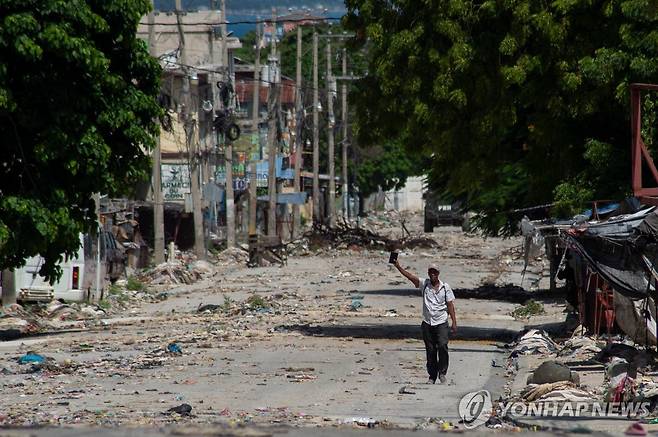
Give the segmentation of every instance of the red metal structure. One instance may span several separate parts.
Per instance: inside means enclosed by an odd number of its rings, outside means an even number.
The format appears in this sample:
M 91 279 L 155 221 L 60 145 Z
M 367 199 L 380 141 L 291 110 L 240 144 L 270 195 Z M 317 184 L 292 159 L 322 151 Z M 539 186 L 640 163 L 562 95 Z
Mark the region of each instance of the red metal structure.
M 652 158 L 647 149 L 641 135 L 642 120 L 641 113 L 641 99 L 643 92 L 652 91 L 658 91 L 658 85 L 650 84 L 640 84 L 636 83 L 630 85 L 631 95 L 631 120 L 632 142 L 632 186 L 634 194 L 644 204 L 658 205 L 658 172 Z M 643 187 L 643 161 L 651 173 L 656 186 L 650 187 Z

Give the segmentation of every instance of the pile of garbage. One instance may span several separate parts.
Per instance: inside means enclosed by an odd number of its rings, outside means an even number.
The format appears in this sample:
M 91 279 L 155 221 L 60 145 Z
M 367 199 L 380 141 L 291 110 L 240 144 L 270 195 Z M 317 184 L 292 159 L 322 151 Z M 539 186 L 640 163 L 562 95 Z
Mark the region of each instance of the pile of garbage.
M 0 307 L 0 340 L 8 340 L 22 336 L 37 333 L 42 330 L 42 324 L 37 317 L 27 311 L 20 305 L 16 304 L 12 304 L 4 307 Z
M 243 265 L 247 263 L 249 258 L 248 249 L 243 248 L 239 247 L 232 247 L 224 250 L 215 255 L 214 259 L 217 264 L 223 266 L 241 264 Z
M 535 329 L 531 329 L 520 337 L 514 345 L 510 356 L 514 357 L 518 355 L 537 354 L 552 354 L 558 352 L 558 346 L 549 336 L 545 331 Z
M 0 340 L 8 340 L 64 328 L 84 328 L 85 324 L 81 322 L 103 318 L 107 313 L 97 305 L 80 303 L 73 303 L 69 304 L 58 301 L 52 301 L 47 303 L 37 303 L 26 305 L 13 304 L 0 308 Z
M 212 265 L 204 261 L 198 260 L 188 264 L 176 260 L 171 262 L 165 262 L 143 272 L 139 276 L 140 280 L 151 285 L 169 285 L 192 284 L 213 273 Z

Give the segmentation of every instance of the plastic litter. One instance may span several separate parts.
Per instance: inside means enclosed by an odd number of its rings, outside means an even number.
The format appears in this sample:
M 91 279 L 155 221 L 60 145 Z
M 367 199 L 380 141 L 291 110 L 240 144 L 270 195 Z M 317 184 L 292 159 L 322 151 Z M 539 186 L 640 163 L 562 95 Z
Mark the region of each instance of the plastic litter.
M 22 356 L 18 359 L 18 363 L 21 364 L 39 364 L 43 363 L 46 359 L 44 356 L 37 354 L 31 353 L 29 353 Z
M 177 343 L 173 342 L 167 346 L 167 351 L 174 354 L 182 354 L 182 350 L 180 346 Z
M 179 414 L 183 416 L 189 416 L 192 410 L 192 406 L 188 404 L 184 403 L 176 407 L 173 407 L 167 410 L 168 411 L 164 414 L 170 414 L 175 413 Z

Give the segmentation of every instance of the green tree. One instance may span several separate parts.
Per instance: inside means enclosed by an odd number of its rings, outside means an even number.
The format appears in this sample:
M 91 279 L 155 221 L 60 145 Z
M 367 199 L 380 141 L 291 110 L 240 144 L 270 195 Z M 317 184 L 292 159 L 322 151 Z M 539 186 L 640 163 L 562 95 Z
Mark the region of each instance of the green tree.
M 363 206 L 365 197 L 377 192 L 380 187 L 384 191 L 403 188 L 409 176 L 422 174 L 423 164 L 417 155 L 410 155 L 401 144 L 390 141 L 378 145 L 363 147 L 355 145 L 352 152 L 353 159 L 349 165 L 349 171 L 355 175 L 355 181 L 359 191 L 360 205 Z
M 52 281 L 61 274 L 57 261 L 76 252 L 79 245 L 78 234 L 95 228 L 93 193 L 99 192 L 114 196 L 125 193 L 139 180 L 147 177 L 150 164 L 148 152 L 158 131 L 157 117 L 162 113 L 158 103 L 160 68 L 156 60 L 150 57 L 145 44 L 136 38 L 137 22 L 149 11 L 150 2 L 146 0 L 7 0 L 0 3 L 0 135 L 3 143 L 0 162 L 0 269 L 19 267 L 27 257 L 42 254 L 46 261 L 40 272 Z
M 658 81 L 658 21 L 656 3 L 642 0 L 558 0 L 549 3 L 524 0 L 456 0 L 430 3 L 413 0 L 347 0 L 346 27 L 356 32 L 358 41 L 369 46 L 369 75 L 357 86 L 358 134 L 362 143 L 374 144 L 385 138 L 396 138 L 412 152 L 431 157 L 430 185 L 435 189 L 466 200 L 468 206 L 482 214 L 481 225 L 490 233 L 511 233 L 513 216 L 505 211 L 560 200 L 564 206 L 571 199 L 579 206 L 585 198 L 615 198 L 629 192 L 629 83 Z M 655 116 L 653 96 L 645 104 L 648 120 Z M 651 130 L 647 143 L 655 144 Z

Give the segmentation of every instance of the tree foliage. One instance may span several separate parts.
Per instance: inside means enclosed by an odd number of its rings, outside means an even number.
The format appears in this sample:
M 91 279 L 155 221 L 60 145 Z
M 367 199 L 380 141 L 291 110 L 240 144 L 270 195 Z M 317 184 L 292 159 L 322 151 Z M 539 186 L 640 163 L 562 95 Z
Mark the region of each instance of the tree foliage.
M 378 145 L 366 147 L 355 146 L 353 153 L 354 158 L 349 169 L 354 172 L 356 183 L 359 189 L 359 194 L 365 197 L 376 192 L 380 188 L 384 191 L 395 189 L 401 189 L 405 184 L 408 176 L 421 174 L 422 168 L 420 160 L 416 157 L 407 153 L 403 145 L 390 141 Z
M 369 75 L 358 84 L 358 135 L 363 143 L 376 143 L 383 138 L 396 138 L 412 152 L 432 157 L 430 183 L 433 188 L 466 200 L 469 207 L 484 214 L 483 226 L 491 233 L 510 231 L 508 210 L 560 200 L 614 198 L 628 193 L 630 174 L 629 83 L 658 81 L 658 22 L 656 2 L 641 0 L 557 0 L 549 3 L 524 0 L 452 0 L 444 2 L 423 2 L 415 0 L 347 0 L 346 26 L 357 33 L 358 42 L 368 45 Z M 644 102 L 648 120 L 654 116 L 654 96 Z
M 27 257 L 42 254 L 46 261 L 40 272 L 52 280 L 62 273 L 56 264 L 62 257 L 74 255 L 79 245 L 78 234 L 95 228 L 93 193 L 98 192 L 114 196 L 124 193 L 139 180 L 147 176 L 150 164 L 148 154 L 158 130 L 156 119 L 161 113 L 158 103 L 160 69 L 156 61 L 149 56 L 146 45 L 136 38 L 137 23 L 150 7 L 148 0 L 7 0 L 0 3 L 0 135 L 3 144 L 0 161 L 0 269 L 20 266 Z

